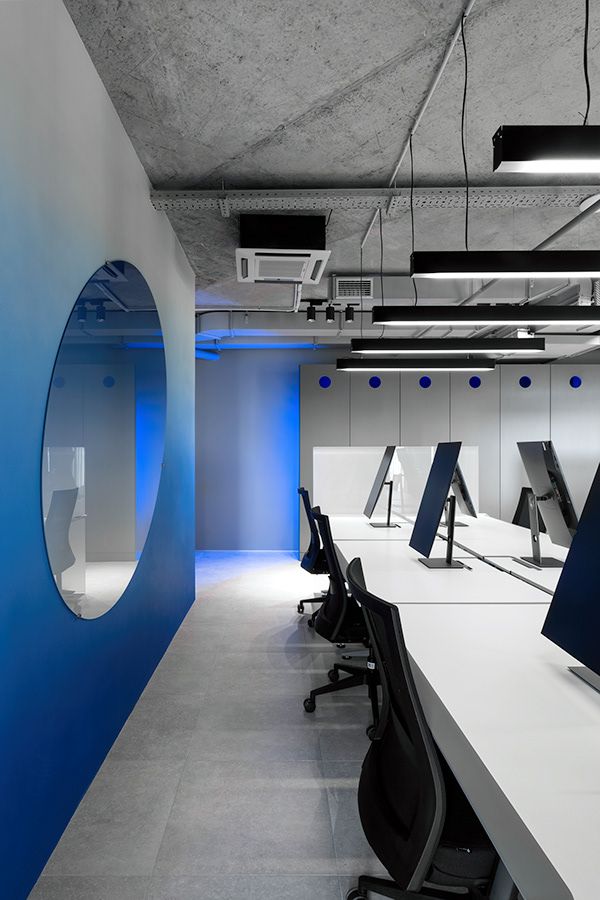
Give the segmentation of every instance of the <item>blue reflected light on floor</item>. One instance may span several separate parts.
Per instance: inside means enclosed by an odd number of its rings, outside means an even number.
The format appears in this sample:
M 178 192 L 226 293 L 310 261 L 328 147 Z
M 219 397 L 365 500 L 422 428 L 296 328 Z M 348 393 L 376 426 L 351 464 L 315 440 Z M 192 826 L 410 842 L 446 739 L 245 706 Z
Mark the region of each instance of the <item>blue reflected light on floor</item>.
M 253 569 L 262 569 L 270 563 L 276 564 L 282 560 L 287 559 L 297 560 L 297 555 L 288 551 L 256 552 L 212 551 L 197 551 L 196 556 L 196 589 L 206 587 L 229 579 L 233 579 L 247 573 Z

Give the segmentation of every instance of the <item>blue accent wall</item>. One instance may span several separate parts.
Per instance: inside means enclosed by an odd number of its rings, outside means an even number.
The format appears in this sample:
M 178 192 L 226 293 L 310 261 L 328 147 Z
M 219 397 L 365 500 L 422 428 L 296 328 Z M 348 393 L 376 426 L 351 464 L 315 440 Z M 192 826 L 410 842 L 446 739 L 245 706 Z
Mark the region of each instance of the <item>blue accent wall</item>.
M 24 900 L 194 598 L 194 276 L 165 216 L 152 208 L 146 175 L 65 8 L 58 0 L 29 0 L 25 3 L 0 3 L 0 168 L 5 182 L 0 198 L 0 308 L 2 312 L 0 371 L 0 898 Z M 135 576 L 121 599 L 103 618 L 79 621 L 66 607 L 56 589 L 45 551 L 40 503 L 40 464 L 46 396 L 57 349 L 71 308 L 90 275 L 108 259 L 126 259 L 138 267 L 148 281 L 161 315 L 167 360 L 167 414 L 165 460 L 154 519 Z

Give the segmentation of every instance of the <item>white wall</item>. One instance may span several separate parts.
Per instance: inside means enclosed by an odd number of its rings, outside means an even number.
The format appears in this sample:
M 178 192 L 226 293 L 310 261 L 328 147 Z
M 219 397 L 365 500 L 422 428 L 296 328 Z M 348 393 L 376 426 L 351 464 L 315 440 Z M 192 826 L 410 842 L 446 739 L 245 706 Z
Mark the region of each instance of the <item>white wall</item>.
M 337 372 L 334 365 L 302 366 L 301 480 L 310 490 L 315 486 L 324 497 L 331 496 L 323 489 L 321 472 L 316 485 L 313 476 L 313 448 L 398 444 L 405 446 L 420 446 L 451 439 L 479 448 L 479 506 L 482 511 L 511 521 L 522 486 L 528 484 L 517 448 L 517 440 L 554 440 L 577 509 L 580 513 L 600 458 L 600 366 L 574 362 L 552 365 L 503 365 L 491 373 L 480 373 L 481 387 L 471 388 L 468 374 L 430 374 L 432 385 L 424 390 L 418 382 L 423 373 L 380 374 L 382 385 L 375 390 L 368 385 L 370 374 Z M 569 384 L 572 375 L 579 375 L 583 384 L 576 390 Z M 320 388 L 319 379 L 324 375 L 332 379 L 330 388 Z M 532 380 L 526 389 L 519 382 L 524 375 Z M 303 528 L 301 542 L 307 538 Z

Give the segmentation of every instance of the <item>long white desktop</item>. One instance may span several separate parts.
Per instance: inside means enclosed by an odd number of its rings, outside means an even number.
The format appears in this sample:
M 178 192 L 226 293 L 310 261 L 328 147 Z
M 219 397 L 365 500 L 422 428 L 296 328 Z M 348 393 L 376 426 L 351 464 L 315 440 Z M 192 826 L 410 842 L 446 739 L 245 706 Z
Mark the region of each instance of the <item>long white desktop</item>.
M 481 819 L 524 900 L 598 900 L 600 893 L 600 695 L 567 671 L 575 661 L 540 634 L 560 569 L 528 569 L 512 558 L 531 554 L 528 530 L 483 516 L 456 531 L 456 556 L 470 567 L 460 570 L 428 570 L 418 562 L 418 554 L 407 545 L 411 529 L 372 529 L 361 517 L 332 517 L 332 532 L 342 559 L 361 558 L 368 590 L 401 607 L 402 623 L 422 703 L 435 739 Z M 565 558 L 567 550 L 552 545 L 546 535 L 542 535 L 542 554 Z M 430 555 L 443 556 L 447 542 L 439 538 Z M 500 884 L 496 897 L 503 897 Z

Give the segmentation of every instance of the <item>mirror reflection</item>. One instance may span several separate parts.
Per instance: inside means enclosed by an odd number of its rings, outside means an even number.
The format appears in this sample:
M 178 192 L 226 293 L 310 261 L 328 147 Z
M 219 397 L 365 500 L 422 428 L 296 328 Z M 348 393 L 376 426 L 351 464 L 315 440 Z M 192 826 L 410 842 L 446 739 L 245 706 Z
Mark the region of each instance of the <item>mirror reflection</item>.
M 93 619 L 103 614 L 117 602 L 132 578 L 147 538 L 154 510 L 163 461 L 166 400 L 166 375 L 161 325 L 154 301 L 145 279 L 135 267 L 123 261 L 111 261 L 94 273 L 81 292 L 66 326 L 51 379 L 45 422 L 42 465 L 42 500 L 45 540 L 51 571 L 64 602 L 80 618 Z

